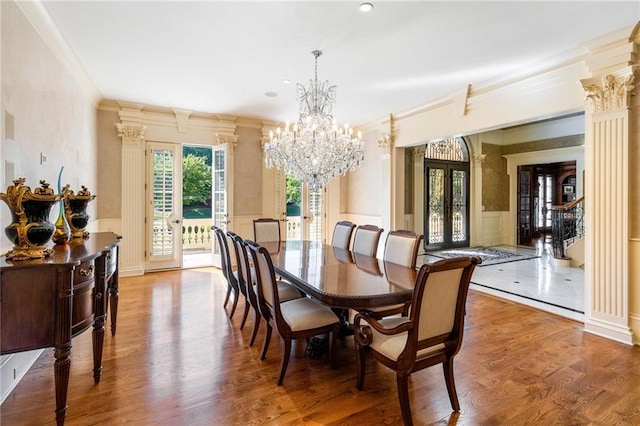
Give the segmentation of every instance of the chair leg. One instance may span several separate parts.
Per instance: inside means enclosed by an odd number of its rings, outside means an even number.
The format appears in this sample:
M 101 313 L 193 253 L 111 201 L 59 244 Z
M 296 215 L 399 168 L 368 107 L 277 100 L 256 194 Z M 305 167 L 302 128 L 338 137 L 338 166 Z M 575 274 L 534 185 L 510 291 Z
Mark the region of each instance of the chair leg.
M 234 314 L 237 307 L 238 302 L 239 298 L 239 292 L 235 287 L 234 290 L 234 299 L 233 304 L 229 317 L 232 318 Z
M 254 307 L 254 325 L 252 333 L 249 344 L 249 346 L 253 346 L 254 343 L 257 335 L 260 323 L 261 317 L 258 311 Z
M 272 327 L 268 322 L 267 325 L 267 329 L 265 334 L 265 338 L 262 351 L 261 358 L 259 359 L 263 360 L 265 359 L 266 355 L 269 345 L 271 337 L 272 331 Z
M 397 374 L 397 386 L 400 405 L 402 414 L 403 422 L 405 426 L 413 426 L 412 420 L 409 397 L 408 387 L 408 383 L 409 375 L 403 375 Z
M 282 385 L 288 364 L 290 356 L 291 348 L 291 339 L 284 339 L 284 352 L 282 358 L 280 373 L 277 384 L 278 386 Z
M 453 370 L 453 360 L 449 359 L 448 361 L 443 362 L 443 367 L 445 379 L 446 384 L 448 393 L 452 408 L 456 412 L 460 411 L 460 408 L 456 390 L 455 385 Z
M 366 358 L 366 346 L 358 344 L 356 344 L 357 366 L 357 376 L 356 387 L 358 390 L 362 390 L 364 381 L 365 374 Z
M 240 329 L 241 330 L 243 329 L 247 319 L 250 305 L 248 300 L 246 298 L 245 301 L 245 307 L 242 320 L 241 322 Z
M 227 290 L 225 298 L 223 305 L 223 308 L 227 308 L 226 307 L 230 298 L 231 291 L 232 289 L 231 285 L 228 284 Z

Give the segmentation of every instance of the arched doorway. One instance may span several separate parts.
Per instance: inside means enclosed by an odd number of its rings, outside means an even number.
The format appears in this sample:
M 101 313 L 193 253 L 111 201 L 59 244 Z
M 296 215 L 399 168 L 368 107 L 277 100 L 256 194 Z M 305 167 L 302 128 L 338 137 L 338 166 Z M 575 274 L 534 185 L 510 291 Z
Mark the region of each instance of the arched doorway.
M 424 246 L 427 251 L 456 247 L 468 247 L 470 239 L 469 225 L 470 183 L 470 170 L 469 151 L 463 138 L 448 138 L 428 142 L 425 148 L 424 169 L 425 191 L 424 198 L 425 202 L 424 215 Z

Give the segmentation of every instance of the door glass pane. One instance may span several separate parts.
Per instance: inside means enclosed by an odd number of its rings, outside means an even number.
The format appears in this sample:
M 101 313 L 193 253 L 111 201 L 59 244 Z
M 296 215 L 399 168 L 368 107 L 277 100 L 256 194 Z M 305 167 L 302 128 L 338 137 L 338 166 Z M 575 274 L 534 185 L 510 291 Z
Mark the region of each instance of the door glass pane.
M 153 223 L 151 256 L 159 256 L 172 254 L 174 245 L 174 234 L 173 230 L 169 225 L 174 209 L 173 203 L 174 169 L 174 163 L 173 152 L 168 150 L 157 150 L 152 150 L 153 166 Z
M 427 209 L 428 219 L 428 228 L 429 232 L 428 239 L 429 244 L 440 243 L 444 241 L 445 199 L 444 194 L 445 174 L 443 169 L 432 169 L 429 169 L 429 192 Z
M 313 190 L 309 190 L 309 210 L 312 216 L 312 220 L 309 226 L 309 240 L 314 241 L 322 241 L 323 237 L 323 192 L 322 188 Z
M 214 225 L 222 229 L 226 230 L 226 216 L 227 212 L 226 199 L 226 157 L 224 149 L 214 149 L 213 156 L 213 162 L 214 166 L 213 173 L 213 183 L 214 187 L 213 192 L 213 219 Z
M 287 172 L 286 177 L 286 240 L 302 240 L 302 186 L 300 180 Z
M 467 207 L 466 202 L 467 198 L 466 189 L 466 172 L 461 170 L 453 170 L 452 181 L 452 241 L 457 242 L 464 241 L 468 238 L 467 235 L 466 222 L 467 224 L 466 215 Z

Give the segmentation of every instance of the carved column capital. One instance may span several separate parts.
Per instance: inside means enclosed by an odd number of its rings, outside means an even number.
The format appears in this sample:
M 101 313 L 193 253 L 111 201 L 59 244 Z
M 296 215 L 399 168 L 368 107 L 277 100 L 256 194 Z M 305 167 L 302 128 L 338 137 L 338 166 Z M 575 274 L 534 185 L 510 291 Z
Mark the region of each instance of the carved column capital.
M 238 136 L 234 135 L 222 134 L 217 134 L 217 144 L 222 144 L 226 143 L 230 149 L 235 149 L 237 146 L 238 140 Z
M 412 148 L 412 153 L 414 161 L 420 161 L 424 159 L 426 150 L 426 146 L 424 145 L 420 145 L 422 146 L 417 146 Z
M 474 167 L 478 168 L 482 168 L 482 166 L 484 163 L 486 158 L 486 154 L 474 154 L 472 158 L 472 163 Z
M 390 134 L 386 134 L 379 138 L 378 141 L 378 147 L 382 150 L 384 154 L 389 154 L 393 151 L 394 145 L 393 136 Z
M 141 143 L 144 139 L 144 134 L 146 127 L 140 123 L 131 124 L 116 123 L 118 131 L 118 136 L 122 138 L 123 145 L 137 145 Z
M 633 93 L 635 78 L 635 67 L 628 67 L 619 73 L 606 75 L 599 78 L 583 79 L 581 82 L 586 93 L 586 98 L 590 100 L 593 108 L 594 113 L 630 107 L 630 100 Z

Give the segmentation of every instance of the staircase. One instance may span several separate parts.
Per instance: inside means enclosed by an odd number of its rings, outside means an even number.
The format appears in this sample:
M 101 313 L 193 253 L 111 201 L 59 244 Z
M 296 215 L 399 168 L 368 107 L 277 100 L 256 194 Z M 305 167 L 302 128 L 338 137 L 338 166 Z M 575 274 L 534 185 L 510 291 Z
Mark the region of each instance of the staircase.
M 553 257 L 557 260 L 565 263 L 569 266 L 579 267 L 584 265 L 584 196 L 565 205 L 552 207 L 552 239 Z

